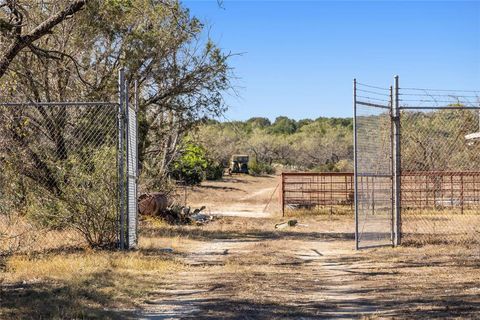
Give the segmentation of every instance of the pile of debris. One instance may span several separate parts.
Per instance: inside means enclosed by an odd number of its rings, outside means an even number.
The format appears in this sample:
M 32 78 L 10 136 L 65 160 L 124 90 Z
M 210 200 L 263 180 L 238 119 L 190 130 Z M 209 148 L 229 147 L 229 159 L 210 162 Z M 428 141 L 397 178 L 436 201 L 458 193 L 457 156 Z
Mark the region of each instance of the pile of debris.
M 139 207 L 139 214 L 146 216 L 154 216 L 162 219 L 171 224 L 189 224 L 194 223 L 198 225 L 202 225 L 214 219 L 213 217 L 205 214 L 200 213 L 206 208 L 205 206 L 192 210 L 187 206 L 182 206 L 171 202 L 166 194 L 158 192 L 150 193 L 142 194 L 139 198 L 138 209 Z

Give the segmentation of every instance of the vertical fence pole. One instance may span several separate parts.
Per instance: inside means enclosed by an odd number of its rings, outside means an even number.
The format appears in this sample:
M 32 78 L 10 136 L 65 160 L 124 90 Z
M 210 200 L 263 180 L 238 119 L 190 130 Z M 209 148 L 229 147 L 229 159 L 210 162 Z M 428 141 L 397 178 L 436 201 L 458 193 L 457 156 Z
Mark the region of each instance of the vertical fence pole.
M 124 86 L 125 76 L 123 67 L 119 72 L 118 88 L 119 92 L 118 115 L 118 191 L 119 211 L 118 215 L 119 221 L 118 225 L 119 229 L 119 247 L 122 251 L 125 247 L 125 205 L 124 188 L 125 190 L 124 181 L 124 152 L 125 154 L 124 145 L 124 118 L 125 90 Z
M 126 232 L 125 236 L 126 242 L 125 249 L 130 249 L 133 245 L 130 240 L 131 240 L 131 226 L 130 222 L 131 216 L 130 198 L 131 168 L 131 140 L 130 123 L 130 119 L 129 92 L 128 83 L 125 79 L 124 84 L 125 104 L 125 133 L 126 155 L 126 186 L 125 190 L 126 208 L 125 213 L 126 211 Z
M 135 80 L 134 85 L 134 91 L 135 125 L 135 146 L 136 150 L 135 154 L 136 156 L 134 160 L 135 161 L 134 165 L 135 171 L 135 220 L 136 218 L 135 227 L 135 233 L 136 245 L 138 242 L 138 220 L 139 216 L 138 209 L 138 191 L 139 171 L 139 167 L 138 132 L 138 80 Z
M 460 194 L 461 202 L 461 213 L 463 216 L 464 212 L 464 178 L 464 174 L 463 171 L 460 175 L 461 185 L 461 196 Z
M 395 234 L 394 245 L 397 246 L 401 244 L 401 150 L 400 139 L 401 135 L 400 120 L 399 92 L 399 78 L 397 74 L 394 79 L 394 95 L 393 114 L 392 119 L 394 126 L 394 141 L 393 139 L 394 146 L 393 150 L 394 168 L 394 186 L 393 184 L 394 192 L 394 203 L 395 225 Z
M 358 224 L 358 181 L 357 174 L 358 176 L 357 159 L 357 138 L 356 115 L 356 78 L 353 81 L 353 130 L 354 134 L 353 138 L 354 146 L 354 200 L 354 207 L 355 229 L 355 249 L 357 250 L 359 249 Z
M 394 136 L 393 121 L 390 121 L 391 126 L 390 127 L 390 143 L 391 151 L 390 149 L 391 171 L 391 180 L 390 184 L 391 192 L 391 200 L 390 198 L 391 204 L 391 241 L 393 245 L 395 241 L 395 204 L 394 206 L 395 201 L 394 174 L 395 170 L 394 151 Z M 390 97 L 390 114 L 393 119 L 393 107 L 394 103 L 393 99 L 393 87 L 391 86 L 389 87 Z
M 280 178 L 281 179 L 280 186 L 280 202 L 282 214 L 282 217 L 284 217 L 285 213 L 285 209 L 284 192 L 285 192 L 284 189 L 285 186 L 284 181 L 284 176 L 283 171 Z
M 345 187 L 344 191 L 345 189 L 344 193 L 345 191 L 344 197 L 345 195 L 345 203 L 348 204 L 348 178 L 346 174 L 345 176 Z
M 352 175 L 350 179 L 350 188 L 348 198 L 349 198 L 350 206 L 353 212 L 354 207 L 354 203 L 353 198 L 351 193 L 354 189 L 354 175 Z M 353 195 L 354 197 L 354 194 Z

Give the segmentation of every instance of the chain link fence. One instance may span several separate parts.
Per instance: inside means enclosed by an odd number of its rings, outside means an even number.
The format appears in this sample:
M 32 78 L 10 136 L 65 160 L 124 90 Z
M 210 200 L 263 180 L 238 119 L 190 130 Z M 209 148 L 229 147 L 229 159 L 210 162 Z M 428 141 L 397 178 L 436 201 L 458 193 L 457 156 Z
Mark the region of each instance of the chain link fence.
M 34 253 L 83 246 L 102 248 L 135 246 L 136 238 L 136 223 L 134 227 L 135 235 L 126 246 L 119 240 L 132 225 L 123 220 L 129 216 L 136 220 L 136 211 L 130 210 L 123 214 L 120 207 L 133 201 L 121 196 L 125 187 L 125 171 L 121 164 L 127 155 L 123 137 L 135 134 L 129 141 L 131 146 L 136 145 L 136 124 L 128 126 L 135 131 L 128 135 L 124 128 L 124 108 L 127 97 L 122 93 L 119 102 L 28 102 L 19 95 L 0 96 L 0 255 L 22 252 Z M 137 164 L 136 153 L 130 153 L 130 168 Z M 133 199 L 136 206 L 136 194 L 131 194 Z M 132 192 L 136 192 L 136 186 L 131 186 Z M 17 100 L 25 102 L 11 102 L 12 98 Z M 136 123 L 136 117 L 129 122 Z M 121 93 L 125 84 L 121 83 Z
M 474 136 L 480 131 L 480 101 L 476 92 L 406 88 L 401 88 L 399 96 L 401 139 L 401 166 L 402 178 L 401 189 L 402 237 L 404 243 L 460 242 L 464 243 L 480 242 L 480 140 Z
M 355 174 L 356 178 L 355 187 L 355 228 L 357 246 L 373 246 L 391 244 L 392 240 L 392 226 L 393 220 L 392 192 L 393 184 L 392 161 L 391 108 L 390 89 L 370 86 L 355 81 L 354 88 L 355 95 L 354 99 L 355 155 Z
M 480 108 L 479 91 L 440 90 L 399 87 L 397 77 L 394 89 L 354 83 L 355 155 L 356 201 L 355 210 L 357 221 L 357 246 L 385 244 L 458 243 L 480 242 Z M 389 239 L 386 230 L 391 234 Z

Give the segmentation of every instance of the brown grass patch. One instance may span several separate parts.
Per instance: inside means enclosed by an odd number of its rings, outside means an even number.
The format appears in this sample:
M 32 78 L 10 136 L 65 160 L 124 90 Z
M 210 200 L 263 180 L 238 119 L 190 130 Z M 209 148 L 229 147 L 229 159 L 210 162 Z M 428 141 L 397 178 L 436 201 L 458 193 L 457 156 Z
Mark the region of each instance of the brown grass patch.
M 139 305 L 147 295 L 158 286 L 165 282 L 168 276 L 186 268 L 172 253 L 160 251 L 153 243 L 148 250 L 144 249 L 134 252 L 116 252 L 94 251 L 90 250 L 59 254 L 46 254 L 34 256 L 20 255 L 15 255 L 6 259 L 5 268 L 0 283 L 1 295 L 0 314 L 1 318 L 54 318 L 61 319 L 84 318 L 103 318 L 114 319 L 129 317 L 129 312 L 125 311 Z

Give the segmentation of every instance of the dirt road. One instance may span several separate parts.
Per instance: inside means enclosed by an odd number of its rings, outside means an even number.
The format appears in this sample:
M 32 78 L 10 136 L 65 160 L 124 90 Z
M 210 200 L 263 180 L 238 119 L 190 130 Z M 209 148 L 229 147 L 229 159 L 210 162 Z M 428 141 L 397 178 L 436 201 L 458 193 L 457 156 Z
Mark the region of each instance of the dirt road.
M 222 181 L 210 181 L 204 182 L 201 186 L 192 188 L 187 191 L 187 202 L 194 207 L 205 205 L 208 213 L 220 216 L 231 216 L 259 218 L 275 216 L 279 214 L 278 192 L 279 177 L 275 176 L 256 177 L 245 175 L 236 175 L 232 176 L 226 176 Z
M 278 180 L 274 177 L 258 178 L 246 176 L 209 183 L 194 189 L 188 196 L 192 205 L 207 204 L 211 213 L 227 215 L 204 227 L 172 228 L 157 236 L 178 239 L 180 250 L 176 257 L 186 266 L 182 272 L 172 275 L 144 301 L 143 310 L 138 316 L 143 319 L 213 318 L 218 319 L 308 319 L 331 318 L 345 319 L 360 318 L 437 318 L 442 317 L 477 318 L 480 313 L 480 253 L 477 248 L 442 246 L 428 246 L 420 248 L 385 248 L 353 251 L 352 216 L 296 216 L 303 226 L 276 230 L 273 226 L 282 220 L 275 208 L 276 198 L 270 199 Z M 270 200 L 270 205 L 264 210 Z

